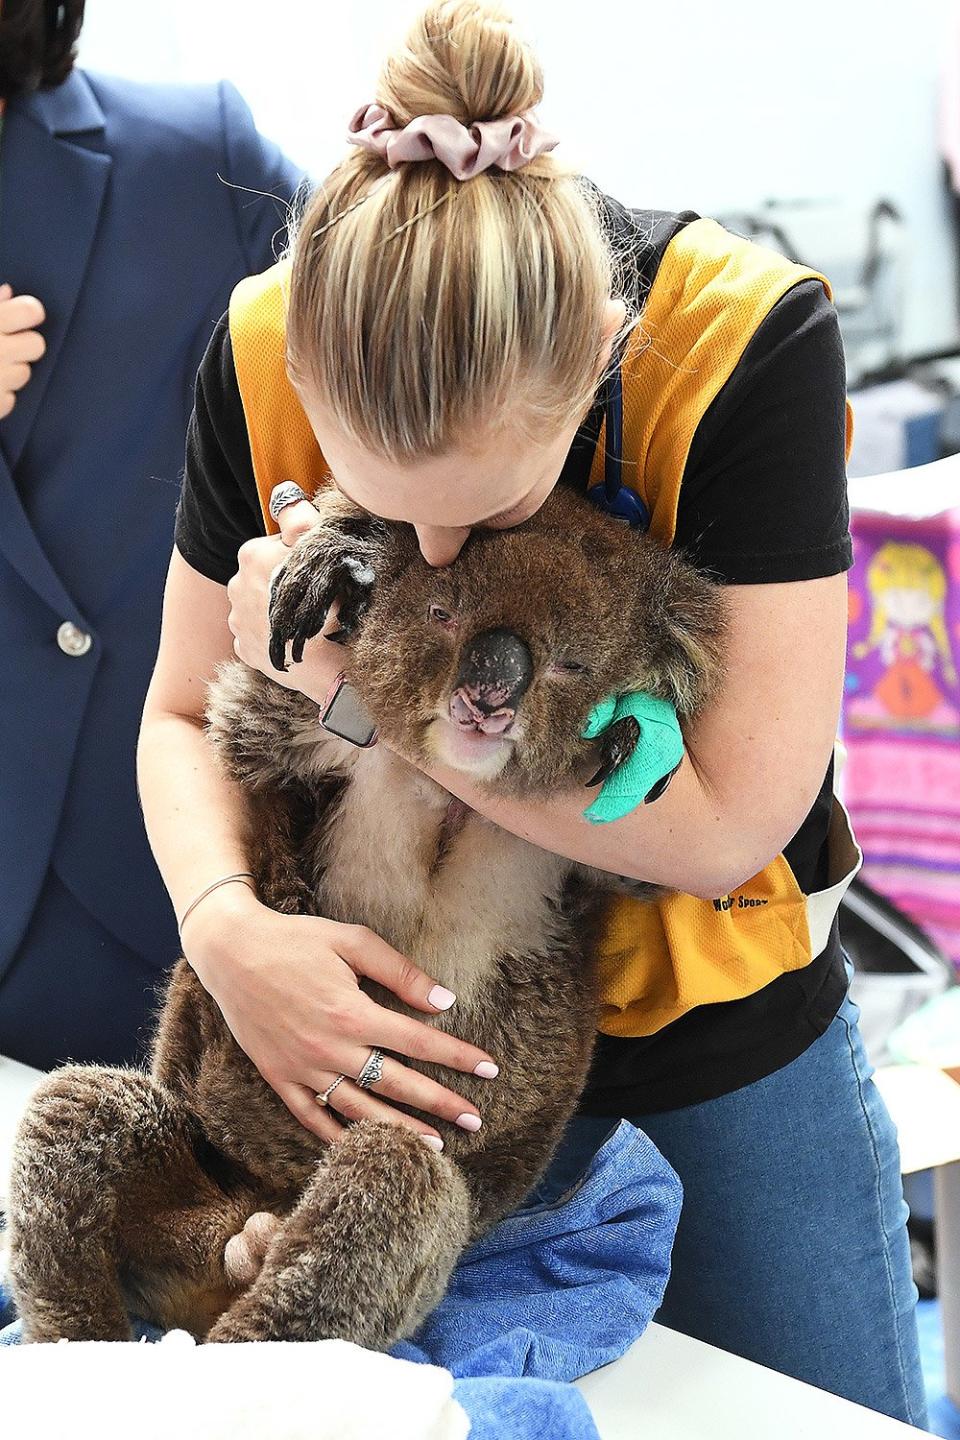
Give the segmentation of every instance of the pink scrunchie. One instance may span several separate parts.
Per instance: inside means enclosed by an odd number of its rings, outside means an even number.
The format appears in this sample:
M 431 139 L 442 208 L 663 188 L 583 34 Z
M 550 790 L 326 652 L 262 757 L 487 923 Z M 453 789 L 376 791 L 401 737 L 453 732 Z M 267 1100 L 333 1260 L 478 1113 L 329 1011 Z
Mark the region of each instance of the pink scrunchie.
M 437 158 L 459 180 L 469 179 L 494 165 L 506 171 L 516 170 L 559 143 L 557 138 L 539 126 L 531 113 L 489 121 L 474 122 L 468 129 L 450 114 L 421 115 L 400 130 L 394 127 L 389 112 L 379 103 L 361 106 L 350 121 L 347 140 L 382 156 L 391 169 L 403 162 Z

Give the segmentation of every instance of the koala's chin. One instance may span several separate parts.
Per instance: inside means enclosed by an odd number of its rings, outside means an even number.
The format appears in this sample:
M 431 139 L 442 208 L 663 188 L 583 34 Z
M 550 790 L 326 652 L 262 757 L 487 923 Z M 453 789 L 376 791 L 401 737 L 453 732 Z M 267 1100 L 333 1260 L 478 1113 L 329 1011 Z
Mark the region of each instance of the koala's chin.
M 517 736 L 486 735 L 476 730 L 463 730 L 441 714 L 435 718 L 428 729 L 424 740 L 428 756 L 439 763 L 482 781 L 492 781 L 500 775 L 512 758 Z

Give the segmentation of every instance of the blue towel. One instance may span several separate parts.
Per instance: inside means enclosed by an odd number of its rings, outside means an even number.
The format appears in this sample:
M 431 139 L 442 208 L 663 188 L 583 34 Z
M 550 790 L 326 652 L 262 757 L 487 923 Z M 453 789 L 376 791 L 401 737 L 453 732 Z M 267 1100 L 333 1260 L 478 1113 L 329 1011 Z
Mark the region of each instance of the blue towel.
M 398 1357 L 448 1367 L 456 1379 L 454 1394 L 470 1416 L 474 1440 L 599 1440 L 586 1401 L 569 1382 L 620 1357 L 644 1330 L 661 1302 L 669 1271 L 669 1258 L 680 1210 L 681 1187 L 675 1174 L 644 1133 L 622 1120 L 572 1189 L 554 1203 L 530 1205 L 514 1213 L 462 1256 L 443 1300 L 412 1339 L 398 1343 L 391 1352 Z M 17 1344 L 19 1328 L 15 1323 L 0 1333 L 0 1344 Z M 136 1335 L 157 1340 L 160 1331 L 137 1320 Z

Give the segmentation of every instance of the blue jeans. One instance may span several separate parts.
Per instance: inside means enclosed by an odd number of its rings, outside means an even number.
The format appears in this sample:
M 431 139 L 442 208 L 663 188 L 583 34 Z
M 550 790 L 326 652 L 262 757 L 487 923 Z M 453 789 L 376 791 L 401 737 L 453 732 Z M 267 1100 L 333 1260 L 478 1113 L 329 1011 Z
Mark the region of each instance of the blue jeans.
M 758 1082 L 715 1100 L 671 1112 L 627 1117 L 650 1136 L 684 1183 L 684 1199 L 666 1295 L 656 1319 L 664 1325 L 921 1428 L 927 1424 L 915 1318 L 916 1289 L 913 1285 L 896 1132 L 871 1075 L 857 1024 L 858 1008 L 848 997 L 828 1030 L 791 1064 Z M 546 1199 L 563 1192 L 611 1128 L 606 1118 L 581 1116 L 574 1119 L 537 1194 Z

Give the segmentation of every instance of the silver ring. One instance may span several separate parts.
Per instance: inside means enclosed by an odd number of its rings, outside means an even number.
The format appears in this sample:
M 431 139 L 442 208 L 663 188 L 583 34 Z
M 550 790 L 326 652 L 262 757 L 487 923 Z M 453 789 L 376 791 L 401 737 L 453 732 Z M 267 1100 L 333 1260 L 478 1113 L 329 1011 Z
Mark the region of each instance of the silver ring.
M 301 487 L 295 482 L 287 481 L 274 486 L 271 492 L 268 508 L 272 518 L 278 522 L 280 511 L 287 506 L 302 501 L 308 501 L 308 497 Z
M 384 1058 L 383 1051 L 378 1048 L 374 1047 L 357 1078 L 356 1082 L 361 1089 L 368 1089 L 382 1079 L 383 1067 Z
M 329 1098 L 333 1091 L 347 1078 L 345 1074 L 341 1073 L 335 1079 L 329 1087 L 323 1092 L 316 1094 L 315 1099 L 322 1106 L 327 1106 L 329 1103 Z

